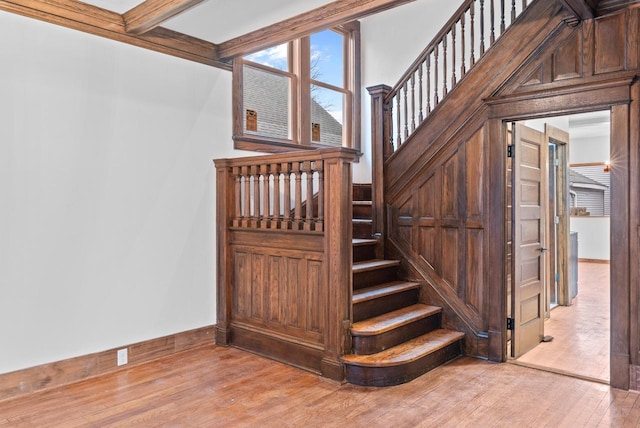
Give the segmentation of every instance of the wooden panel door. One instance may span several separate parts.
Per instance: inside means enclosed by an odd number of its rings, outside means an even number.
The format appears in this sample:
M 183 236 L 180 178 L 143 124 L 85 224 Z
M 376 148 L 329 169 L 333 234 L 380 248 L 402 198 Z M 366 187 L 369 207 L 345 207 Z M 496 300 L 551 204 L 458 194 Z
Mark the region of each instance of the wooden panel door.
M 514 325 L 514 331 L 512 337 L 512 357 L 517 358 L 534 347 L 541 341 L 543 336 L 545 269 L 544 245 L 545 239 L 545 223 L 547 200 L 548 147 L 543 133 L 516 123 L 513 139 L 514 156 L 513 163 L 513 193 L 514 221 L 512 227 L 513 249 L 512 270 L 512 306 Z

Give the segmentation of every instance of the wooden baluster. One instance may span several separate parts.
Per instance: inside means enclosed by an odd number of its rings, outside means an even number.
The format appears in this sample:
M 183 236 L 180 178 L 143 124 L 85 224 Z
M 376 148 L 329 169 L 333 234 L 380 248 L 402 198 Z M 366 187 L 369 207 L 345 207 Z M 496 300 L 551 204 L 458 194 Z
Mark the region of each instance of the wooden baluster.
M 427 55 L 426 61 L 427 81 L 427 87 L 426 91 L 427 97 L 427 116 L 431 111 L 431 97 L 432 99 L 431 90 L 431 53 L 430 51 Z
M 232 174 L 234 178 L 234 202 L 235 200 L 234 214 L 232 222 L 233 227 L 239 227 L 242 218 L 242 214 L 241 183 L 242 178 L 240 168 L 236 166 L 232 168 Z
M 501 6 L 501 19 L 500 34 L 504 33 L 505 29 L 506 29 L 505 16 L 505 2 L 504 0 L 500 0 Z
M 494 0 L 489 0 L 490 2 L 490 17 L 491 21 L 490 32 L 490 46 L 492 46 L 495 42 L 495 4 Z
M 461 23 L 461 78 L 466 75 L 466 42 L 465 32 L 466 18 L 466 11 L 462 16 L 460 23 Z
M 419 98 L 418 102 L 419 108 L 419 116 L 418 120 L 420 124 L 424 120 L 423 109 L 423 65 L 424 64 L 420 63 L 418 68 L 419 94 Z
M 397 135 L 397 139 L 396 150 L 399 149 L 402 143 L 401 124 L 401 111 L 400 104 L 401 90 L 398 90 L 397 94 L 395 95 L 396 101 L 396 107 Z
M 434 55 L 434 107 L 438 106 L 439 101 L 438 86 L 438 77 L 439 79 L 438 72 L 438 64 L 439 48 L 439 44 L 435 44 Z
M 485 51 L 485 17 L 484 0 L 480 0 L 480 54 L 481 58 L 484 55 Z
M 405 142 L 409 135 L 408 118 L 408 81 L 405 81 L 404 86 L 403 84 L 404 100 L 404 140 Z
M 471 31 L 470 40 L 470 68 L 475 65 L 475 1 L 471 3 L 470 12 L 470 27 Z
M 281 173 L 280 169 L 280 165 L 276 163 L 277 164 L 271 164 L 270 171 L 274 178 L 273 183 L 273 214 L 271 224 L 271 229 L 276 229 L 280 227 L 281 218 L 280 207 L 281 196 L 280 191 L 280 177 Z
M 242 226 L 245 227 L 250 227 L 251 213 L 251 203 L 250 196 L 251 192 L 250 181 L 250 171 L 248 166 L 242 166 L 242 173 L 244 180 L 244 208 Z
M 295 183 L 294 200 L 295 204 L 294 219 L 295 226 L 294 227 L 295 230 L 300 230 L 302 223 L 302 187 L 301 178 L 302 180 L 301 162 L 296 162 L 294 170 Z
M 259 228 L 260 226 L 261 215 L 260 210 L 260 181 L 259 166 L 255 165 L 251 167 L 253 182 L 253 206 L 252 227 Z
M 283 198 L 284 202 L 284 207 L 282 229 L 291 229 L 292 225 L 291 224 L 291 163 L 282 163 L 282 171 L 284 175 L 284 194 Z
M 262 201 L 263 205 L 262 212 L 262 217 L 261 228 L 269 228 L 271 223 L 270 221 L 271 217 L 271 211 L 270 207 L 271 205 L 270 201 L 271 197 L 270 193 L 270 175 L 268 169 L 268 164 L 260 165 L 260 169 L 262 180 Z
M 517 16 L 516 5 L 516 0 L 512 0 L 511 22 L 512 25 Z M 523 3 L 523 11 L 526 6 L 526 0 L 524 0 Z
M 525 8 L 526 10 L 527 4 L 527 0 L 523 0 L 522 3 L 522 8 L 523 12 Z
M 324 230 L 324 197 L 325 199 L 324 190 L 324 168 L 323 161 L 315 161 L 315 167 L 318 172 L 318 214 L 316 222 L 315 230 L 321 232 Z
M 415 92 L 416 74 L 415 70 L 411 75 L 410 81 L 411 103 L 410 107 L 411 115 L 411 133 L 415 132 L 416 126 L 416 97 Z
M 448 84 L 447 79 L 448 81 L 447 70 L 447 36 L 446 33 L 442 40 L 443 50 L 442 60 L 443 66 L 443 98 L 447 95 L 448 91 Z
M 387 105 L 388 115 L 385 119 L 385 124 L 383 128 L 385 132 L 383 136 L 384 140 L 383 142 L 387 147 L 385 148 L 389 151 L 389 155 L 395 151 L 394 142 L 393 119 L 393 113 L 394 107 L 393 98 L 389 100 Z M 383 147 L 383 151 L 386 149 Z
M 456 85 L 457 84 L 456 71 L 456 30 L 457 22 L 453 25 L 451 34 L 452 44 L 452 61 L 451 65 L 452 69 L 452 75 L 451 86 L 452 90 Z
M 311 227 L 313 222 L 314 215 L 313 204 L 314 193 L 313 188 L 313 172 L 311 164 L 311 160 L 304 163 L 304 170 L 306 174 L 306 220 L 304 224 L 304 230 L 311 231 Z

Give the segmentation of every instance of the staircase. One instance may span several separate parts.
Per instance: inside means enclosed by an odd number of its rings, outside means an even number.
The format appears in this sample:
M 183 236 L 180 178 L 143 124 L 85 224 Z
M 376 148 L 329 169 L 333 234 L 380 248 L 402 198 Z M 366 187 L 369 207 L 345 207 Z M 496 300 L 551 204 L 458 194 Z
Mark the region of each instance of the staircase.
M 465 334 L 441 328 L 441 308 L 419 303 L 419 290 L 420 284 L 399 279 L 397 270 L 400 262 L 396 260 L 383 260 L 375 258 L 376 239 L 371 239 L 371 185 L 354 184 L 353 193 L 353 324 L 350 330 L 352 341 L 352 354 L 343 356 L 347 382 L 365 386 L 387 386 L 405 383 L 461 354 L 461 342 Z

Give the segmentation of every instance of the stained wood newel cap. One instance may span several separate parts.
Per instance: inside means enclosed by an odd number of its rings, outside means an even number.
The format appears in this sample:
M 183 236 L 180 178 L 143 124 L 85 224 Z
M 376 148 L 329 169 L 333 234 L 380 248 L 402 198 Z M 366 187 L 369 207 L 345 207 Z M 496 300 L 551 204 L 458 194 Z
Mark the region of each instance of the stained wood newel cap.
M 370 95 L 384 94 L 385 95 L 391 91 L 393 89 L 388 85 L 384 84 L 381 84 L 372 86 L 366 88 Z

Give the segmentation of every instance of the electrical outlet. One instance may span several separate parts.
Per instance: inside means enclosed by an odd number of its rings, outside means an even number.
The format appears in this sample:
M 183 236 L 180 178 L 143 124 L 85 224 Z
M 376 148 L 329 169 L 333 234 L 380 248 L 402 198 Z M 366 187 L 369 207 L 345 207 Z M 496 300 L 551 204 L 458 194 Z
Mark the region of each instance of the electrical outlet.
M 117 365 L 119 366 L 124 365 L 128 363 L 128 349 L 126 348 L 122 348 L 124 349 L 119 349 L 117 352 Z

